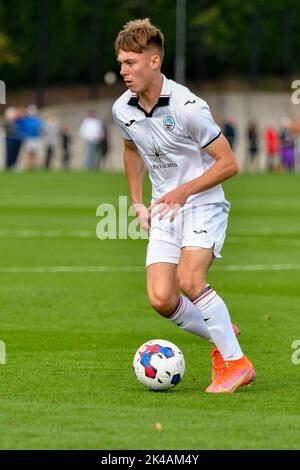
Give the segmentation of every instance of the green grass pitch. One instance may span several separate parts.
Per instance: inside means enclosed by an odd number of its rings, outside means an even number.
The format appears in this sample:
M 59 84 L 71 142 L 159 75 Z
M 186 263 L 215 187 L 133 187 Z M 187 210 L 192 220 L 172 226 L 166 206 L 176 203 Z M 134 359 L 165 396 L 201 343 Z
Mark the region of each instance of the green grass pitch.
M 299 175 L 240 175 L 224 184 L 227 198 L 232 202 L 227 239 L 222 253 L 223 259 L 215 262 L 209 277 L 210 282 L 227 303 L 233 320 L 241 329 L 240 344 L 254 364 L 257 372 L 256 385 L 231 395 L 213 396 L 205 394 L 204 389 L 210 382 L 210 345 L 203 340 L 182 331 L 152 311 L 146 299 L 144 265 L 146 240 L 99 240 L 96 236 L 96 207 L 103 202 L 117 204 L 119 195 L 128 194 L 125 178 L 122 174 L 60 173 L 38 173 L 0 174 L 0 285 L 1 293 L 0 316 L 0 338 L 6 345 L 6 364 L 0 365 L 0 449 L 300 449 L 299 391 L 300 365 L 292 364 L 293 342 L 300 339 L 300 224 Z M 183 382 L 167 393 L 150 392 L 137 383 L 132 370 L 134 352 L 144 341 L 158 337 L 172 341 L 183 351 L 186 361 L 186 372 Z M 94 270 L 99 266 L 106 267 L 101 273 Z M 158 421 L 163 429 L 155 429 Z M 149 198 L 149 184 L 145 190 Z

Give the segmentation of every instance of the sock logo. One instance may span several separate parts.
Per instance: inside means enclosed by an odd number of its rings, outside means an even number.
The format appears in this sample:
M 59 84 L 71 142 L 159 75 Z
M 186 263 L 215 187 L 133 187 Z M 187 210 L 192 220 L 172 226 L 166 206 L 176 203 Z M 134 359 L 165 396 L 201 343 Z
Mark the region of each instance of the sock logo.
M 205 230 L 198 230 L 200 231 L 194 230 L 194 233 L 197 234 L 206 233 L 207 235 L 207 231 Z

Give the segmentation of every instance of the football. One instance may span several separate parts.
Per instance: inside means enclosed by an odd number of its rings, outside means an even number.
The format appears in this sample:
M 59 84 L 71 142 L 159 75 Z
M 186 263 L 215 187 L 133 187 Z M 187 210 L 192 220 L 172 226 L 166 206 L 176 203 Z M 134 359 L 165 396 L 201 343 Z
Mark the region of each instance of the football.
M 175 386 L 180 382 L 184 375 L 185 369 L 185 362 L 183 354 L 177 346 L 166 340 L 156 339 L 144 343 L 137 351 L 134 358 L 133 367 L 137 380 L 146 387 L 151 390 L 162 391 L 169 389 Z

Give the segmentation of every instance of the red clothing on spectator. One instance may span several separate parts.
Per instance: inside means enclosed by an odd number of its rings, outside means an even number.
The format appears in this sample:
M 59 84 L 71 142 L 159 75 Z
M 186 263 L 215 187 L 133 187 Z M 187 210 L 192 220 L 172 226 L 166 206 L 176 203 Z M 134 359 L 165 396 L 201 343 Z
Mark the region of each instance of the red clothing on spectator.
M 265 134 L 266 146 L 267 154 L 270 156 L 278 155 L 280 147 L 280 141 L 277 133 L 274 128 L 270 127 L 265 129 Z

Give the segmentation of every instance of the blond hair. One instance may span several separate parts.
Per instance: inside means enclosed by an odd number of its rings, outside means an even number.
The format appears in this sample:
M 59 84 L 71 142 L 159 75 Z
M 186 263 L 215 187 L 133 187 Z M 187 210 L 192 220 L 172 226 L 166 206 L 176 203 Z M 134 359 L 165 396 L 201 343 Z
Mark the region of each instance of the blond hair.
M 119 33 L 115 41 L 115 50 L 117 55 L 120 49 L 129 52 L 133 52 L 140 53 L 149 47 L 154 47 L 158 49 L 160 57 L 163 58 L 164 50 L 163 46 L 164 44 L 164 37 L 162 32 L 155 26 L 151 24 L 148 18 L 143 19 L 139 19 L 127 22 Z

